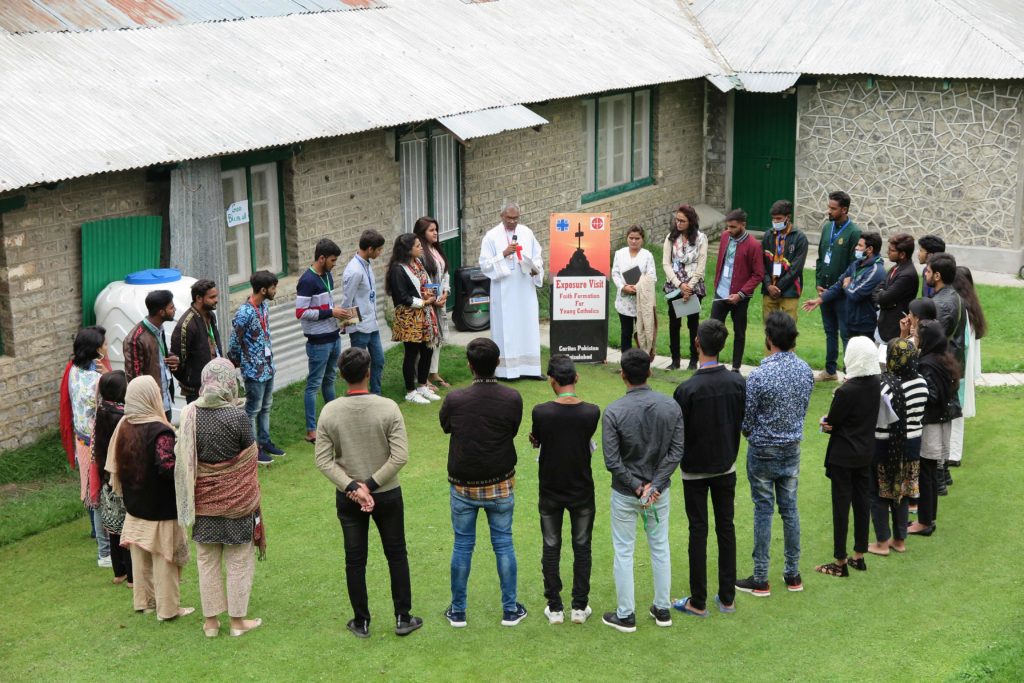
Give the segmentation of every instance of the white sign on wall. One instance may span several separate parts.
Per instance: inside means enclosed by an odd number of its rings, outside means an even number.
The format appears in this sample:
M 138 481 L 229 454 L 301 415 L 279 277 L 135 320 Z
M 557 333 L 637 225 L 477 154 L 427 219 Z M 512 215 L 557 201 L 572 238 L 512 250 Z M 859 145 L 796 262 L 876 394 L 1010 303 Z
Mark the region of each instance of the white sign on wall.
M 228 227 L 233 227 L 237 225 L 244 224 L 249 222 L 249 215 L 248 200 L 244 199 L 230 204 L 226 212 L 227 224 Z
M 564 277 L 556 276 L 553 280 L 553 320 L 581 321 L 586 320 L 604 320 L 606 315 L 606 281 L 605 277 Z

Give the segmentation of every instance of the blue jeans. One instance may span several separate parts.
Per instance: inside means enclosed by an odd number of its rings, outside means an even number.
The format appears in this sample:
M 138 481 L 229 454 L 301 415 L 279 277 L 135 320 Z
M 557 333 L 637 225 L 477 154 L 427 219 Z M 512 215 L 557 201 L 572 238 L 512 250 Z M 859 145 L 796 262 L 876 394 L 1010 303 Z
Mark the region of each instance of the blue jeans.
M 245 378 L 244 382 L 246 394 L 245 399 L 245 412 L 252 422 L 254 431 L 258 444 L 264 444 L 270 441 L 269 428 L 270 414 L 273 402 L 273 377 L 265 381 L 261 381 Z
M 638 498 L 612 490 L 610 512 L 614 559 L 613 571 L 617 595 L 617 615 L 622 619 L 635 613 L 633 562 L 638 522 L 642 509 Z M 648 512 L 646 533 L 649 548 L 654 587 L 653 604 L 660 609 L 670 608 L 671 567 L 669 542 L 668 538 L 670 503 L 669 491 L 665 490 Z
M 451 560 L 451 609 L 456 612 L 466 612 L 467 588 L 476 536 L 476 523 L 478 510 L 483 509 L 486 513 L 489 526 L 492 548 L 495 554 L 501 591 L 502 606 L 504 611 L 515 611 L 517 599 L 517 565 L 511 532 L 514 506 L 514 493 L 506 498 L 490 500 L 475 500 L 459 495 L 452 486 L 450 496 L 452 526 L 454 533 L 454 542 Z
M 97 542 L 98 550 L 98 559 L 110 556 L 111 552 L 110 540 L 107 532 L 102 525 L 99 508 L 91 508 L 89 511 L 90 522 Z
M 753 554 L 754 568 L 753 575 L 756 581 L 768 581 L 771 533 L 774 509 L 776 501 L 783 521 L 785 565 L 784 573 L 787 577 L 799 574 L 800 546 L 800 525 L 797 504 L 797 491 L 800 462 L 800 442 L 760 448 L 748 444 L 747 461 L 747 471 L 754 508 L 754 545 Z
M 350 332 L 350 338 L 351 346 L 365 349 L 370 353 L 371 361 L 370 391 L 375 394 L 380 395 L 382 391 L 381 382 L 385 359 L 379 331 L 369 333 L 359 332 Z
M 340 338 L 332 343 L 314 345 L 307 342 L 305 348 L 308 361 L 308 374 L 304 397 L 305 418 L 307 431 L 312 431 L 316 429 L 316 395 L 318 390 L 322 392 L 325 403 L 335 399 L 335 381 L 338 370 L 337 365 L 341 350 Z
M 849 332 L 846 324 L 845 299 L 841 297 L 835 300 L 821 304 L 820 308 L 823 327 L 826 339 L 826 353 L 825 368 L 828 373 L 835 374 L 837 370 L 838 353 L 838 338 L 842 339 L 844 350 L 849 338 Z

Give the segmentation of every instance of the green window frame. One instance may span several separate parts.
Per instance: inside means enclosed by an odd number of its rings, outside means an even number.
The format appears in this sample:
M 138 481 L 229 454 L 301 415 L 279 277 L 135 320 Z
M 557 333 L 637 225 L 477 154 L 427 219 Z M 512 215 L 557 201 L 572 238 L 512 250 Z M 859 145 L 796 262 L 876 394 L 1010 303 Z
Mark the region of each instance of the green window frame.
M 287 238 L 284 203 L 283 169 L 277 160 L 265 158 L 237 159 L 243 163 L 249 161 L 249 165 L 237 165 L 233 163 L 222 163 L 222 177 L 225 211 L 233 202 L 245 200 L 248 205 L 249 222 L 235 226 L 225 226 L 228 251 L 230 292 L 241 291 L 247 288 L 251 274 L 259 270 L 269 270 L 282 278 L 287 272 Z
M 655 184 L 652 170 L 654 89 L 646 89 L 614 92 L 583 100 L 584 115 L 583 122 L 586 143 L 585 168 L 585 191 L 581 199 L 581 203 L 589 203 L 635 189 Z

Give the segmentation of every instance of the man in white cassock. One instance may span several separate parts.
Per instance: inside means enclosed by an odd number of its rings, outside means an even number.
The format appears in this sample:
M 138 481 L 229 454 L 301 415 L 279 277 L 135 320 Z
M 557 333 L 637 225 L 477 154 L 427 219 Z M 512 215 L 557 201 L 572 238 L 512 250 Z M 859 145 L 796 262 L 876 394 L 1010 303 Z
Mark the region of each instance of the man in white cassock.
M 515 203 L 506 203 L 501 210 L 501 223 L 485 233 L 481 246 L 479 264 L 482 272 L 490 278 L 490 314 L 491 336 L 500 349 L 500 362 L 495 374 L 498 378 L 542 377 L 538 304 L 536 290 L 543 285 L 543 271 L 542 250 L 533 233 L 527 226 L 519 225 L 520 209 Z

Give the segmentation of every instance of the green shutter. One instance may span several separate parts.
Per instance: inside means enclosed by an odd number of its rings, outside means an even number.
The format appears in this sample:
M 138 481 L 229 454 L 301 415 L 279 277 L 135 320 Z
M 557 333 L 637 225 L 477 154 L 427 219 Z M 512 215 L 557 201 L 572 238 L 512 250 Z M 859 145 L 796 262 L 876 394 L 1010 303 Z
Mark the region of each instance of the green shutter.
M 160 252 L 163 220 L 158 216 L 130 216 L 82 224 L 82 282 L 83 326 L 95 324 L 94 302 L 97 296 L 109 283 L 124 279 L 128 274 L 141 270 L 160 267 Z
M 795 157 L 797 114 L 795 95 L 750 93 L 740 91 L 735 94 L 733 149 L 732 206 L 726 208 L 744 208 L 748 214 L 748 228 L 762 230 L 770 227 L 769 209 L 774 201 L 782 199 L 793 200 L 795 185 Z

